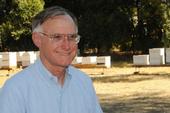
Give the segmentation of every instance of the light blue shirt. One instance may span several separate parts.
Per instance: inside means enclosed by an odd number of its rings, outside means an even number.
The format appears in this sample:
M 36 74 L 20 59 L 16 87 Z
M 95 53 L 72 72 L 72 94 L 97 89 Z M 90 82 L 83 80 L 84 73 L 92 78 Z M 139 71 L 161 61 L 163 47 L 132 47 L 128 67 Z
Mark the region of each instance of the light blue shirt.
M 63 87 L 60 86 L 57 80 L 43 65 L 40 60 L 39 58 L 36 62 L 12 77 L 8 80 L 7 80 L 0 93 L 0 113 L 103 113 L 100 106 L 96 95 L 94 89 L 91 79 L 86 74 L 75 68 L 71 66 L 68 67 Z

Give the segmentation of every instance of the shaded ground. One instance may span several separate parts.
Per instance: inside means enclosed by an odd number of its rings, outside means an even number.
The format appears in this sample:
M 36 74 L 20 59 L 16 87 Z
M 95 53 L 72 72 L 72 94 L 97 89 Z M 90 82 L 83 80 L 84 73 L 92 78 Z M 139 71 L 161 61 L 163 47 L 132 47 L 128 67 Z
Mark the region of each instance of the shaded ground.
M 159 94 L 152 93 L 154 94 L 142 94 L 129 96 L 123 97 L 115 97 L 112 95 L 99 95 L 100 99 L 101 99 L 101 103 L 104 113 L 169 113 L 170 111 L 170 97 L 159 97 Z
M 144 73 L 146 74 L 142 74 L 134 75 L 136 74 L 124 75 L 105 76 L 101 77 L 99 76 L 95 77 L 92 77 L 97 92 L 103 109 L 104 113 L 170 113 L 170 74 L 148 74 Z

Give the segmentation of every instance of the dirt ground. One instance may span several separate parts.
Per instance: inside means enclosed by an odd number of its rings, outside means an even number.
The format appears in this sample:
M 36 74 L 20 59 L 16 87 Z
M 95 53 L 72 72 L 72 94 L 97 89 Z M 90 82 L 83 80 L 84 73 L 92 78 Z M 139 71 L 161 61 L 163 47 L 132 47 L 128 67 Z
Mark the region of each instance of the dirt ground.
M 90 75 L 94 83 L 94 86 L 100 102 L 104 113 L 170 113 L 170 67 L 147 67 L 143 68 L 129 67 L 112 67 L 114 68 L 107 69 L 103 68 L 99 69 L 95 68 L 91 69 L 80 69 Z M 11 75 L 20 70 L 14 71 L 14 70 L 9 72 L 7 71 L 0 71 L 0 83 L 3 84 L 3 83 L 7 77 L 3 75 Z
M 148 68 L 114 68 L 106 70 L 95 71 L 94 69 L 92 70 L 86 70 L 92 77 L 96 91 L 99 97 L 104 113 L 170 113 L 170 67 L 150 67 Z M 95 76 L 96 72 L 101 74 L 97 75 L 96 74 Z

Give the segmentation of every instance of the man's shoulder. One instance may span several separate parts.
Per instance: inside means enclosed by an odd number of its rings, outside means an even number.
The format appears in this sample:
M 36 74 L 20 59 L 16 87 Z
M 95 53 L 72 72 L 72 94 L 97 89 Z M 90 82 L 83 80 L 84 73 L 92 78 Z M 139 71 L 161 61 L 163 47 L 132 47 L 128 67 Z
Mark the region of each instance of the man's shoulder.
M 31 64 L 29 67 L 28 65 L 28 67 L 13 75 L 11 75 L 11 77 L 7 80 L 5 84 L 18 86 L 26 84 L 28 80 L 29 81 L 33 76 L 32 75 L 35 71 L 35 70 Z

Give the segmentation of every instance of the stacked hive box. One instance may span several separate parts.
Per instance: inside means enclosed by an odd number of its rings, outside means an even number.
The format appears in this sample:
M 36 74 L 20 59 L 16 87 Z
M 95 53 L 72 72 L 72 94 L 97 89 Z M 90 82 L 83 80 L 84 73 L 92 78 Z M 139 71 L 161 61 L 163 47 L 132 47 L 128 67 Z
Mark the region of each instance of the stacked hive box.
M 108 68 L 112 67 L 111 66 L 111 57 L 109 56 L 101 56 L 97 57 L 97 64 L 102 65 L 103 65 Z
M 30 57 L 29 61 L 30 59 L 30 64 L 33 64 L 37 58 L 37 56 L 36 52 L 32 51 L 28 51 L 27 53 L 28 53 Z
M 82 60 L 82 64 L 97 64 L 97 60 L 96 62 L 97 58 L 97 56 L 90 56 L 88 57 L 83 57 Z
M 35 62 L 35 61 L 39 56 L 39 51 L 22 51 L 20 52 L 0 52 L 0 68 L 4 67 L 7 68 L 11 68 L 15 67 L 14 68 L 18 67 L 18 68 L 22 67 L 26 67 L 31 64 Z M 92 63 L 92 66 L 99 65 L 106 66 L 104 67 L 110 68 L 111 66 L 111 57 L 109 56 L 98 56 L 100 57 L 95 56 L 81 57 L 78 56 L 73 60 L 72 64 L 86 64 L 91 65 Z
M 0 53 L 1 57 L 1 61 L 0 66 L 2 68 L 6 67 L 4 68 L 9 68 L 9 53 L 7 52 L 2 52 Z
M 81 64 L 82 62 L 82 58 L 84 57 L 80 57 L 76 56 L 72 62 L 72 64 Z
M 1 69 L 2 59 L 2 55 L 0 53 L 0 67 Z
M 170 64 L 170 48 L 166 48 L 166 64 Z
M 17 67 L 22 67 L 22 57 L 25 52 L 26 51 L 19 51 L 21 52 L 17 52 Z
M 22 56 L 22 65 L 23 67 L 27 67 L 28 65 L 33 64 L 38 57 L 39 55 L 40 54 L 33 51 L 27 51 L 29 52 L 24 52 Z
M 164 48 L 152 48 L 154 49 L 149 49 L 149 54 L 150 58 L 149 61 L 150 59 L 150 64 L 153 65 L 160 65 L 165 64 L 165 52 Z
M 40 51 L 39 53 L 39 51 L 35 51 L 35 60 L 39 58 Z
M 26 66 L 30 65 L 30 57 L 29 53 L 25 52 L 24 52 L 22 56 L 21 63 L 22 61 L 22 67 L 28 67 Z
M 3 68 L 12 68 L 17 66 L 16 52 L 1 52 L 0 55 L 0 67 Z
M 9 52 L 9 67 L 12 68 L 17 66 L 17 61 L 16 52 Z
M 1 53 L 2 57 L 1 62 L 1 66 L 0 67 L 3 68 L 9 68 L 9 59 L 10 61 L 9 57 L 9 53 L 7 52 L 3 52 Z
M 133 64 L 136 65 L 149 65 L 149 55 L 134 55 L 133 58 Z

